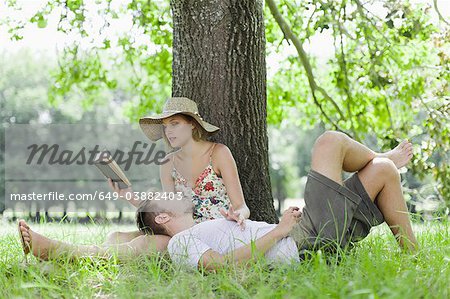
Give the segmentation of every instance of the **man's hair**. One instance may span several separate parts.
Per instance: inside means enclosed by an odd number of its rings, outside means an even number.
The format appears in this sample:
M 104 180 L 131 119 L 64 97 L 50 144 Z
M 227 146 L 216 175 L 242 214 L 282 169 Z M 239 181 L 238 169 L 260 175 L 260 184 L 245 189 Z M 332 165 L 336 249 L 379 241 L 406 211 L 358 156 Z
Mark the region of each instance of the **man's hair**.
M 157 203 L 150 199 L 141 202 L 136 212 L 136 221 L 138 229 L 145 234 L 164 235 L 168 235 L 168 233 L 163 225 L 156 223 L 155 219 L 160 213 L 164 213 L 173 214 L 169 211 L 167 211 L 163 208 L 158 207 Z

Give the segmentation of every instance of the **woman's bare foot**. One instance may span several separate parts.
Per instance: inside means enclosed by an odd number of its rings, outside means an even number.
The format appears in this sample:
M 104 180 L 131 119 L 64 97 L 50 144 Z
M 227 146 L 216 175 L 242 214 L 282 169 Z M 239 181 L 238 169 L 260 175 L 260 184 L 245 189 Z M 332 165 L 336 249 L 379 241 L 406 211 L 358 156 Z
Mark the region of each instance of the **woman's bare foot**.
M 19 236 L 21 240 L 22 248 L 25 255 L 25 256 L 30 252 L 31 246 L 31 237 L 28 237 L 28 233 L 24 234 L 25 231 L 29 230 L 29 227 L 24 220 L 19 220 L 18 227 Z
M 384 157 L 388 158 L 393 161 L 397 168 L 399 169 L 406 165 L 411 159 L 413 155 L 413 151 L 412 144 L 408 140 L 404 140 L 398 145 L 393 149 L 385 153 L 379 154 L 376 156 L 380 157 Z
M 31 230 L 27 223 L 23 219 L 19 221 L 18 227 L 24 253 L 26 255 L 31 251 L 33 255 L 43 260 L 48 260 L 48 252 L 50 244 L 46 244 L 46 238 L 39 234 Z

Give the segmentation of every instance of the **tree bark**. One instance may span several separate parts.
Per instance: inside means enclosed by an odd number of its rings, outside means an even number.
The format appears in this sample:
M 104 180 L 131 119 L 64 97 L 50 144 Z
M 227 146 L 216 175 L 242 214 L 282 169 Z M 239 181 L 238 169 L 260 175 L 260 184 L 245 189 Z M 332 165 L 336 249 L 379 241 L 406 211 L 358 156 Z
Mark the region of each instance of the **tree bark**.
M 197 102 L 201 114 L 204 119 L 220 127 L 220 132 L 212 138 L 215 141 L 223 143 L 229 147 L 236 161 L 246 202 L 251 211 L 251 219 L 277 222 L 270 185 L 268 154 L 268 142 L 266 116 L 266 81 L 265 40 L 263 10 L 263 1 L 253 0 L 172 0 L 171 5 L 173 16 L 173 79 L 172 92 L 173 96 L 185 96 Z

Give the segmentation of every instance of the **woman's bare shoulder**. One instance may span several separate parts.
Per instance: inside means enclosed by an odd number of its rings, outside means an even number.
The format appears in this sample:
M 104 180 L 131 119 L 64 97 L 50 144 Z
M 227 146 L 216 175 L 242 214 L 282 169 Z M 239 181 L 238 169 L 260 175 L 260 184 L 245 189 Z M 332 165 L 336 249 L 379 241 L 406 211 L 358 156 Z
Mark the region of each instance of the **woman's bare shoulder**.
M 219 143 L 215 143 L 214 149 L 213 152 L 213 158 L 214 158 L 224 159 L 232 157 L 232 154 L 230 150 L 225 144 Z
M 173 159 L 177 153 L 179 151 L 176 151 L 168 153 L 160 160 L 160 164 L 161 168 L 165 169 L 173 167 Z
M 214 146 L 214 153 L 219 152 L 223 153 L 224 152 L 229 151 L 229 149 L 225 144 L 219 143 L 215 143 Z

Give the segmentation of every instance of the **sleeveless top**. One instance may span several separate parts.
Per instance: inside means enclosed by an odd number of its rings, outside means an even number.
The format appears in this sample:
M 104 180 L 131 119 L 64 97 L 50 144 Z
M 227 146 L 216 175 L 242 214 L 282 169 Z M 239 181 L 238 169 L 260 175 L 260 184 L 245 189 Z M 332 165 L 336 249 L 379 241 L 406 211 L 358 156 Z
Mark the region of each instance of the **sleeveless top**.
M 203 170 L 195 182 L 193 188 L 189 186 L 187 181 L 179 172 L 175 167 L 173 154 L 172 159 L 173 166 L 172 175 L 174 182 L 175 192 L 183 192 L 183 195 L 191 197 L 194 204 L 194 222 L 199 223 L 208 220 L 218 219 L 223 217 L 219 210 L 223 209 L 228 210 L 230 206 L 230 201 L 222 178 L 219 177 L 215 172 L 212 165 L 212 154 L 215 144 L 212 147 L 208 166 Z

